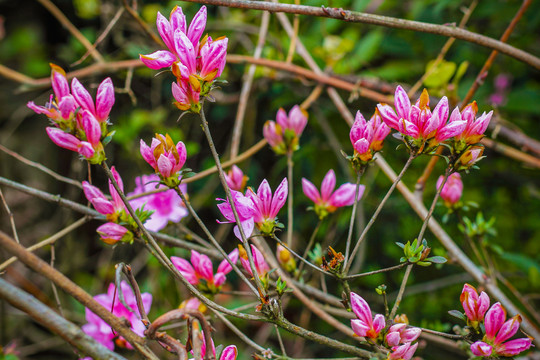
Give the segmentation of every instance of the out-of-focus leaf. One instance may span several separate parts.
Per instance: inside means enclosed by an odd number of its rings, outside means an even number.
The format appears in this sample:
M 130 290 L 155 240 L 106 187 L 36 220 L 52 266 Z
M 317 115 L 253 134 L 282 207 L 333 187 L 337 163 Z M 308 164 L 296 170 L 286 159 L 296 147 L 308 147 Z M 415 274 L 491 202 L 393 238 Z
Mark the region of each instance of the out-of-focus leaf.
M 384 37 L 383 31 L 379 28 L 368 33 L 362 38 L 361 38 L 358 46 L 355 52 L 355 60 L 361 64 L 368 62 L 378 53 L 380 45 Z
M 500 256 L 504 259 L 514 264 L 524 271 L 528 272 L 530 268 L 534 268 L 538 271 L 540 271 L 540 263 L 537 261 L 525 255 L 521 254 L 505 252 Z
M 431 70 L 431 74 L 424 79 L 424 85 L 431 88 L 439 88 L 445 86 L 450 80 L 454 74 L 456 69 L 456 64 L 452 62 L 448 62 L 443 60 L 432 70 L 435 60 L 431 60 L 426 67 L 426 72 Z
M 96 17 L 100 12 L 100 8 L 101 4 L 100 0 L 73 0 L 73 4 L 76 12 L 79 17 L 86 19 L 90 19 Z

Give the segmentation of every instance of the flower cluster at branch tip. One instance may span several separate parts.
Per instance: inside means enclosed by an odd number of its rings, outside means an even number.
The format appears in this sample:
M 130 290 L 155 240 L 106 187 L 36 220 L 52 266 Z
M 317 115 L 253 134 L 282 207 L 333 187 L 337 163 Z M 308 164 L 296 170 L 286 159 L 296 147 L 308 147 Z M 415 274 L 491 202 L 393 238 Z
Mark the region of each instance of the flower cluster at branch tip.
M 463 120 L 458 108 L 456 106 L 449 119 L 449 110 L 448 99 L 443 96 L 432 112 L 429 106 L 429 96 L 425 88 L 420 97 L 414 105 L 412 105 L 408 96 L 404 89 L 399 85 L 395 92 L 395 112 L 390 105 L 382 104 L 377 105 L 378 110 L 384 122 L 390 127 L 401 133 L 407 146 L 416 152 L 420 153 L 424 152 L 429 153 L 439 144 L 462 133 L 468 123 Z
M 284 178 L 273 195 L 270 187 L 266 179 L 262 181 L 256 193 L 249 187 L 245 195 L 238 191 L 230 190 L 239 218 L 244 233 L 248 238 L 253 232 L 255 224 L 262 234 L 272 235 L 276 227 L 283 227 L 277 220 L 277 214 L 286 202 L 288 193 L 288 183 L 286 178 Z M 227 220 L 226 222 L 217 221 L 220 223 L 235 223 L 235 218 L 232 208 L 228 200 L 218 198 L 217 200 L 222 202 L 217 205 L 222 214 Z M 237 224 L 234 229 L 234 233 L 237 238 L 241 240 L 241 235 Z
M 483 357 L 498 356 L 510 357 L 517 355 L 531 347 L 533 338 L 529 337 L 525 338 L 520 338 L 508 341 L 507 340 L 514 336 L 519 329 L 522 320 L 519 314 L 506 321 L 506 312 L 500 303 L 495 303 L 487 312 L 484 319 L 485 335 L 482 341 L 477 341 L 471 345 L 471 350 L 474 355 Z
M 463 183 L 461 179 L 461 175 L 458 173 L 452 173 L 443 185 L 444 177 L 442 175 L 438 178 L 436 186 L 437 190 L 440 189 L 441 185 L 443 186 L 440 195 L 443 200 L 445 205 L 450 208 L 456 205 L 459 201 L 462 195 L 463 189 Z
M 107 309 L 111 311 L 113 315 L 126 319 L 132 331 L 138 335 L 144 337 L 145 327 L 140 318 L 140 314 L 137 305 L 136 298 L 131 288 L 126 281 L 122 281 L 120 285 L 122 289 L 116 289 L 115 284 L 111 283 L 106 294 L 101 294 L 94 297 L 97 302 Z M 123 338 L 114 333 L 110 326 L 103 320 L 87 308 L 85 310 L 87 324 L 82 326 L 83 331 L 110 350 L 114 350 L 114 344 L 121 347 L 132 349 L 132 346 Z M 141 293 L 142 306 L 147 314 L 149 312 L 152 302 L 152 295 L 148 293 Z M 120 301 L 119 296 L 121 290 L 127 307 Z
M 384 140 L 391 130 L 382 120 L 377 110 L 368 122 L 358 110 L 355 119 L 350 131 L 350 139 L 354 149 L 354 154 L 351 159 L 356 167 L 363 165 L 372 160 L 374 154 L 382 149 Z
M 78 153 L 92 164 L 100 164 L 105 158 L 104 145 L 111 140 L 106 128 L 110 111 L 115 101 L 113 84 L 110 78 L 105 79 L 98 87 L 95 104 L 90 94 L 77 79 L 73 78 L 71 85 L 71 92 L 64 70 L 56 65 L 50 64 L 52 69 L 51 74 L 51 81 L 54 93 L 50 98 L 49 102 L 44 106 L 38 106 L 32 101 L 28 102 L 27 106 L 38 114 L 44 114 L 50 119 L 53 126 L 45 128 L 49 138 L 58 146 Z
M 168 190 L 133 199 L 129 201 L 133 208 L 140 208 L 144 207 L 145 210 L 153 212 L 149 219 L 144 224 L 148 230 L 157 232 L 166 227 L 169 221 L 176 223 L 180 221 L 183 217 L 187 216 L 188 212 L 184 204 L 179 196 L 173 188 Z M 135 178 L 135 182 L 136 186 L 133 192 L 126 195 L 130 196 L 140 194 L 160 188 L 165 188 L 165 185 L 159 184 L 160 178 L 155 174 L 145 175 Z M 184 194 L 187 190 L 187 186 L 183 184 L 179 187 Z
M 171 260 L 174 265 L 179 271 L 187 279 L 190 284 L 198 286 L 199 290 L 211 295 L 218 293 L 226 279 L 226 275 L 233 269 L 226 259 L 221 262 L 215 274 L 213 272 L 213 266 L 209 257 L 194 250 L 191 250 L 191 262 L 179 257 L 172 256 Z M 238 258 L 238 249 L 234 249 L 228 256 L 233 264 L 237 262 Z
M 176 6 L 172 11 L 168 20 L 158 11 L 156 23 L 158 31 L 168 50 L 160 50 L 150 54 L 140 56 L 141 61 L 150 68 L 155 70 L 170 67 L 177 80 L 172 83 L 172 92 L 175 99 L 175 105 L 181 110 L 189 110 L 198 113 L 201 107 L 200 98 L 208 95 L 215 79 L 221 75 L 225 66 L 228 40 L 225 36 L 213 40 L 208 34 L 202 38 L 207 20 L 207 11 L 205 5 L 199 10 L 188 27 L 181 7 Z
M 248 178 L 237 165 L 233 165 L 231 169 L 225 173 L 225 177 L 227 184 L 231 190 L 243 192 L 246 186 Z
M 351 326 L 355 334 L 366 339 L 372 343 L 378 343 L 389 348 L 391 351 L 388 355 L 387 359 L 392 360 L 410 360 L 418 347 L 418 343 L 412 344 L 421 335 L 421 329 L 409 326 L 404 323 L 398 323 L 391 326 L 385 332 L 386 322 L 383 315 L 377 314 L 373 317 L 369 306 L 363 298 L 354 292 L 350 292 L 350 301 L 351 309 L 358 318 L 351 320 Z
M 112 200 L 107 199 L 100 189 L 84 180 L 82 184 L 84 193 L 87 199 L 100 214 L 106 215 L 108 222 L 100 226 L 97 230 L 98 234 L 101 236 L 101 240 L 108 244 L 114 244 L 119 241 L 126 242 L 131 242 L 133 239 L 133 233 L 118 223 L 127 224 L 131 218 L 127 213 L 123 202 L 120 196 L 112 184 L 111 180 L 109 180 L 109 189 Z M 123 192 L 123 181 L 113 165 L 111 172 L 118 185 Z
M 262 254 L 257 247 L 251 244 L 252 254 L 254 265 L 260 279 L 264 286 L 267 287 L 268 285 L 268 273 L 270 269 L 269 265 L 266 262 Z M 248 255 L 246 251 L 242 245 L 238 245 L 239 252 L 239 256 L 241 263 L 243 267 L 252 277 L 253 275 L 249 261 Z
M 334 172 L 331 168 L 325 176 L 322 182 L 320 193 L 315 185 L 305 178 L 302 178 L 302 188 L 305 195 L 315 203 L 314 210 L 319 217 L 321 219 L 325 218 L 329 213 L 333 213 L 340 207 L 353 205 L 356 192 L 356 185 L 351 183 L 342 184 L 338 189 L 334 191 L 336 184 L 336 177 Z M 363 185 L 359 185 L 358 194 L 358 201 L 362 196 L 366 186 Z
M 151 146 L 148 146 L 141 138 L 140 143 L 140 151 L 143 158 L 155 171 L 160 177 L 164 184 L 169 187 L 173 188 L 179 185 L 181 180 L 179 173 L 185 163 L 187 156 L 187 152 L 184 143 L 180 141 L 175 145 L 173 141 L 169 135 L 156 134 L 152 141 Z
M 281 155 L 296 151 L 299 147 L 299 138 L 308 122 L 308 115 L 306 111 L 296 104 L 290 111 L 288 115 L 284 109 L 280 108 L 277 113 L 275 122 L 270 120 L 266 121 L 263 128 L 263 135 L 275 152 Z
M 476 101 L 474 101 L 465 107 L 461 113 L 461 117 L 466 123 L 464 130 L 455 137 L 458 144 L 454 146 L 457 150 L 459 152 L 463 151 L 469 145 L 478 143 L 484 136 L 493 114 L 493 109 L 488 113 L 483 113 L 480 117 L 476 118 L 478 111 L 478 107 Z

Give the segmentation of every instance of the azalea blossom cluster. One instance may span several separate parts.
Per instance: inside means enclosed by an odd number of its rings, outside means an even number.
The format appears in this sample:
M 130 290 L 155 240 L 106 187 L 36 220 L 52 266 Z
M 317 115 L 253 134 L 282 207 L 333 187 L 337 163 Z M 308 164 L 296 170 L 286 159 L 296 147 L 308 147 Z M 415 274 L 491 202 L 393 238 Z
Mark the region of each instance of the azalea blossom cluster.
M 84 87 L 77 78 L 73 78 L 70 89 L 65 71 L 59 66 L 52 64 L 51 79 L 54 95 L 51 94 L 49 102 L 44 106 L 38 106 L 32 101 L 28 102 L 27 106 L 38 114 L 45 114 L 51 122 L 52 126 L 45 128 L 49 138 L 58 146 L 78 153 L 92 164 L 100 164 L 105 158 L 104 145 L 103 140 L 108 137 L 107 126 L 110 111 L 115 101 L 113 84 L 110 78 L 106 78 L 98 87 L 95 104 L 90 94 Z
M 506 320 L 506 311 L 501 304 L 497 302 L 490 307 L 490 300 L 488 295 L 482 291 L 479 296 L 476 288 L 466 283 L 463 288 L 460 300 L 463 306 L 467 320 L 467 324 L 471 327 L 478 333 L 483 333 L 484 335 L 481 341 L 477 341 L 471 345 L 470 349 L 475 356 L 489 357 L 496 356 L 511 357 L 519 354 L 532 346 L 532 338 L 528 337 L 509 340 L 518 332 L 522 320 L 520 315 L 516 315 L 510 319 Z
M 406 91 L 399 85 L 395 92 L 395 110 L 388 104 L 378 104 L 377 109 L 383 121 L 391 128 L 396 130 L 401 134 L 406 145 L 416 153 L 429 153 L 442 143 L 447 141 L 452 147 L 452 151 L 460 155 L 474 148 L 473 145 L 479 142 L 483 136 L 494 112 L 484 113 L 477 118 L 478 108 L 475 101 L 468 105 L 461 111 L 456 107 L 450 115 L 448 100 L 446 96 L 442 98 L 432 111 L 429 105 L 429 95 L 425 88 L 417 102 L 412 105 Z M 475 153 L 465 155 L 468 159 L 467 164 L 472 166 L 481 154 L 476 146 Z
M 179 185 L 181 180 L 179 177 L 179 173 L 186 161 L 187 157 L 187 152 L 184 143 L 180 141 L 175 145 L 173 141 L 169 135 L 156 134 L 149 147 L 141 138 L 140 143 L 140 152 L 143 158 L 154 170 L 159 176 L 163 183 L 169 187 L 173 188 Z
M 170 12 L 169 21 L 158 11 L 156 23 L 160 35 L 168 50 L 160 50 L 150 54 L 140 56 L 141 61 L 150 68 L 156 70 L 169 67 L 176 78 L 176 82 L 172 82 L 172 93 L 175 100 L 175 105 L 181 110 L 189 110 L 198 113 L 201 107 L 200 99 L 208 94 L 215 79 L 221 75 L 225 66 L 228 40 L 225 36 L 213 40 L 208 34 L 201 39 L 206 26 L 207 16 L 207 10 L 205 6 L 201 7 L 188 27 L 181 7 L 177 6 Z
M 350 294 L 350 303 L 351 309 L 358 318 L 351 320 L 351 326 L 355 334 L 366 339 L 369 342 L 386 346 L 391 350 L 388 356 L 388 360 L 410 360 L 418 347 L 418 343 L 413 343 L 421 335 L 421 329 L 415 327 L 411 327 L 404 323 L 397 323 L 387 327 L 385 319 L 383 315 L 377 314 L 373 318 L 370 306 L 362 297 L 352 291 Z
M 121 289 L 116 289 L 115 284 L 111 283 L 108 288 L 107 293 L 94 296 L 94 299 L 105 308 L 111 311 L 113 315 L 126 319 L 132 331 L 138 335 L 144 337 L 144 332 L 146 328 L 141 320 L 141 315 L 138 310 L 136 297 L 131 288 L 126 281 L 121 281 L 120 285 Z M 114 350 L 114 345 L 130 349 L 134 348 L 123 338 L 114 333 L 112 327 L 86 307 L 85 312 L 87 323 L 81 327 L 83 331 L 110 350 Z M 152 302 L 152 295 L 149 293 L 141 293 L 141 299 L 144 310 L 149 313 Z M 119 291 L 121 291 L 127 307 L 119 300 Z
M 276 116 L 276 121 L 269 120 L 264 124 L 263 131 L 263 135 L 269 144 L 276 153 L 282 155 L 296 151 L 299 147 L 299 139 L 307 124 L 308 118 L 307 112 L 296 105 L 289 111 L 288 115 L 283 108 L 279 109 Z
M 232 269 L 232 268 L 228 261 L 225 259 L 220 263 L 215 274 L 214 275 L 212 262 L 209 257 L 192 249 L 190 261 L 174 256 L 171 257 L 171 261 L 181 274 L 187 279 L 189 283 L 198 287 L 202 291 L 210 296 L 212 296 L 219 292 L 219 291 L 226 280 L 226 276 Z M 233 264 L 237 263 L 239 250 L 235 249 L 230 254 L 229 252 L 228 257 Z
M 377 110 L 368 122 L 358 110 L 355 117 L 355 121 L 352 126 L 350 132 L 350 139 L 353 146 L 354 152 L 352 159 L 353 164 L 358 168 L 363 165 L 372 160 L 374 154 L 382 149 L 384 140 L 390 132 L 391 130 L 382 120 Z

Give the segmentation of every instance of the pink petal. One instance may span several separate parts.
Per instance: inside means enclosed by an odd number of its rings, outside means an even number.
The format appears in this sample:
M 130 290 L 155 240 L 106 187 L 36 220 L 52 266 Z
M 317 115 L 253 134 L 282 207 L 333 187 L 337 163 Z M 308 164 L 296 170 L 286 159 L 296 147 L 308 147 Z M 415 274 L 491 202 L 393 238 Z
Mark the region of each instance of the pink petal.
M 384 104 L 378 104 L 377 107 L 378 110 L 381 115 L 381 117 L 385 124 L 391 128 L 398 130 L 398 124 L 399 118 L 394 111 L 390 105 Z
M 445 124 L 447 121 L 449 114 L 449 107 L 448 100 L 446 96 L 443 96 L 436 106 L 433 112 L 434 116 L 436 113 L 441 122 L 441 124 Z
M 82 113 L 82 124 L 84 132 L 89 143 L 91 143 L 95 148 L 99 144 L 101 137 L 101 128 L 99 123 L 97 119 L 89 111 L 83 110 Z
M 177 170 L 175 171 L 179 171 L 182 168 L 186 161 L 187 157 L 187 151 L 184 143 L 180 141 L 176 144 L 176 146 L 177 152 L 179 156 L 179 159 L 175 167 Z
M 116 209 L 123 209 L 124 205 L 122 200 L 120 196 L 114 187 L 110 179 L 109 182 L 109 190 L 111 195 L 113 199 L 113 202 Z M 122 179 L 118 173 L 115 168 L 115 166 L 111 166 L 111 172 L 121 191 L 123 191 L 124 188 Z
M 534 339 L 528 338 L 521 338 L 513 340 L 507 342 L 496 346 L 496 351 L 498 355 L 509 357 L 510 356 L 514 356 L 528 349 L 532 346 L 532 340 Z
M 197 284 L 199 281 L 197 277 L 194 269 L 190 263 L 186 260 L 182 258 L 173 256 L 171 256 L 171 261 L 173 264 L 182 275 L 187 279 L 190 284 Z
M 206 26 L 207 18 L 207 13 L 206 6 L 202 6 L 195 16 L 192 20 L 189 27 L 187 32 L 187 36 L 194 46 L 197 46 Z
M 60 112 L 63 119 L 67 119 L 70 118 L 73 113 L 74 113 L 78 106 L 75 100 L 72 95 L 68 95 L 64 97 L 60 101 L 58 105 L 58 109 Z
M 175 30 L 174 36 L 175 46 L 179 57 L 180 63 L 186 66 L 187 70 L 190 74 L 194 74 L 196 71 L 196 56 L 195 49 L 193 44 L 186 35 L 183 31 Z
M 218 267 L 217 272 L 225 274 L 228 274 L 231 270 L 232 272 L 232 268 L 228 261 L 224 259 L 220 264 Z M 232 252 L 228 254 L 228 256 L 232 263 L 234 264 L 238 261 L 239 253 L 238 248 L 235 248 Z
M 354 200 L 356 192 L 356 184 L 349 183 L 345 183 L 338 188 L 333 194 L 329 200 L 328 203 L 333 206 L 338 207 L 349 206 L 354 204 Z M 357 201 L 361 198 L 363 194 L 365 189 L 365 185 L 359 185 L 358 192 L 358 196 Z
M 159 172 L 164 178 L 168 178 L 172 175 L 171 173 L 173 166 L 170 160 L 163 154 L 161 154 L 157 161 L 157 167 Z
M 485 323 L 486 336 L 488 340 L 493 340 L 505 321 L 506 317 L 506 313 L 504 309 L 498 301 L 488 310 L 486 314 L 484 319 Z
M 376 333 L 380 333 L 380 332 L 386 325 L 384 316 L 380 314 L 376 314 L 373 320 L 373 329 L 374 329 Z
M 401 338 L 399 333 L 397 332 L 388 332 L 386 336 L 386 341 L 387 345 L 391 347 L 399 345 L 400 341 Z
M 471 351 L 475 356 L 479 356 L 486 357 L 491 355 L 493 350 L 491 346 L 481 341 L 477 341 L 470 346 Z
M 288 192 L 288 183 L 287 178 L 284 178 L 276 190 L 273 197 L 271 204 L 269 216 L 270 219 L 275 218 L 282 207 L 283 207 L 287 200 Z
M 321 187 L 321 197 L 323 202 L 327 202 L 330 198 L 335 187 L 336 183 L 336 179 L 334 171 L 330 169 L 325 176 L 322 182 Z
M 95 108 L 93 100 L 91 96 L 84 86 L 79 82 L 77 78 L 73 78 L 71 85 L 72 90 L 72 94 L 76 100 L 79 105 L 84 109 L 89 111 L 93 114 L 95 114 Z
M 144 160 L 155 170 L 157 165 L 154 156 L 153 151 L 141 138 L 140 143 L 140 152 Z
M 77 152 L 80 142 L 81 141 L 74 136 L 70 134 L 66 133 L 59 128 L 47 127 L 46 130 L 47 134 L 52 141 L 57 145 L 63 148 L 73 151 Z
M 321 201 L 319 192 L 315 185 L 308 180 L 304 178 L 302 178 L 302 188 L 305 195 L 316 204 L 320 202 Z
M 259 198 L 260 202 L 260 210 L 264 218 L 269 216 L 272 200 L 272 192 L 267 180 L 265 179 L 264 179 L 259 186 L 257 192 L 257 197 Z
M 156 70 L 164 68 L 169 67 L 177 60 L 176 56 L 170 52 L 165 50 L 160 50 L 153 53 L 145 55 L 140 54 L 140 59 L 147 67 L 151 69 Z
M 174 51 L 174 43 L 172 37 L 174 31 L 171 25 L 167 19 L 158 11 L 157 13 L 156 24 L 159 33 L 165 44 L 169 49 Z M 174 12 L 178 7 L 177 7 L 172 11 Z M 173 16 L 171 12 L 171 18 Z M 180 10 L 181 13 L 181 7 Z
M 115 98 L 114 87 L 111 79 L 108 77 L 99 85 L 96 96 L 96 118 L 101 122 L 106 121 L 113 106 L 115 102 Z
M 351 327 L 355 334 L 361 337 L 366 337 L 367 333 L 371 328 L 371 327 L 361 320 L 357 319 L 353 319 L 352 321 L 351 319 Z
M 170 33 L 171 39 L 172 41 L 172 35 L 175 31 L 179 30 L 185 33 L 186 33 L 186 19 L 182 9 L 180 6 L 175 6 L 175 8 L 171 11 L 170 18 L 170 23 L 172 28 L 172 32 Z M 170 50 L 174 49 L 174 46 L 169 48 L 172 49 Z
M 350 292 L 350 300 L 351 308 L 355 315 L 365 324 L 370 328 L 372 323 L 372 314 L 369 306 L 365 300 L 360 296 L 353 292 Z
M 65 75 L 55 70 L 54 66 L 51 75 L 51 81 L 53 90 L 55 94 L 57 100 L 60 101 L 64 97 L 70 95 L 69 85 Z
M 368 140 L 364 139 L 360 139 L 354 143 L 353 146 L 354 150 L 359 154 L 361 155 L 367 153 L 369 150 L 371 144 Z
M 237 354 L 238 354 L 236 346 L 232 345 L 228 345 L 222 352 L 220 358 L 220 360 L 236 360 Z
M 495 344 L 500 344 L 514 336 L 519 329 L 521 321 L 521 318 L 518 314 L 507 321 L 503 324 L 498 332 L 496 337 L 494 341 Z
M 276 118 L 276 122 L 284 129 L 289 128 L 289 123 L 288 116 L 286 112 L 283 108 L 280 108 L 277 113 Z
M 394 98 L 396 111 L 399 118 L 408 119 L 411 106 L 410 100 L 407 94 L 403 88 L 399 84 L 396 89 Z M 383 118 L 384 120 L 384 115 Z
M 289 111 L 289 125 L 296 135 L 299 136 L 301 135 L 307 124 L 308 119 L 305 112 L 297 104 Z

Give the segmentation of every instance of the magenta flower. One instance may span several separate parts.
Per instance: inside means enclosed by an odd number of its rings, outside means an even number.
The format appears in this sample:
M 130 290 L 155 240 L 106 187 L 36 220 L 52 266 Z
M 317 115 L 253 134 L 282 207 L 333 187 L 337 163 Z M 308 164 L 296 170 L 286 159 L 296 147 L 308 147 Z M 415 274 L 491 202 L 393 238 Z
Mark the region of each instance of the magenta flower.
M 386 342 L 389 347 L 394 347 L 400 344 L 411 343 L 419 337 L 421 333 L 421 329 L 414 327 L 409 327 L 403 323 L 398 323 L 393 325 L 389 328 L 387 333 L 385 337 Z
M 135 296 L 130 286 L 123 280 L 120 285 L 125 301 L 129 308 L 126 308 L 119 299 L 118 295 L 119 289 L 115 291 L 115 285 L 111 283 L 106 294 L 101 294 L 94 297 L 95 300 L 107 309 L 112 311 L 115 316 L 125 318 L 130 325 L 131 329 L 138 335 L 144 337 L 145 327 L 140 318 Z M 120 346 L 132 349 L 131 345 L 121 337 L 113 341 L 117 336 L 108 324 L 88 309 L 85 310 L 87 323 L 82 326 L 82 330 L 97 341 L 112 351 L 115 343 Z M 141 298 L 145 311 L 149 312 L 152 302 L 152 295 L 148 293 L 142 293 Z
M 236 360 L 237 355 L 238 355 L 236 346 L 234 345 L 230 345 L 226 347 L 225 347 L 221 353 L 219 360 Z M 202 340 L 203 340 L 201 345 L 201 359 L 204 359 L 206 354 L 206 344 L 204 336 L 203 335 Z M 216 357 L 215 348 L 215 346 L 213 340 L 211 342 L 211 347 L 214 358 Z M 193 349 L 192 352 L 193 354 Z
M 418 346 L 418 343 L 412 344 L 409 342 L 402 345 L 392 347 L 392 352 L 388 355 L 387 359 L 390 360 L 407 360 L 411 359 L 415 352 Z
M 143 158 L 156 172 L 167 186 L 173 188 L 180 184 L 179 173 L 187 158 L 187 152 L 184 143 L 180 141 L 175 145 L 171 138 L 168 134 L 165 135 L 157 134 L 152 140 L 150 148 L 141 138 L 140 145 L 140 151 Z
M 299 138 L 308 122 L 308 113 L 297 105 L 296 104 L 290 111 L 288 115 L 283 108 L 279 109 L 276 116 L 276 122 L 270 120 L 266 122 L 263 128 L 263 135 L 274 151 L 278 154 L 285 154 L 288 152 L 297 150 L 299 147 Z
M 476 118 L 478 107 L 475 100 L 472 104 L 467 105 L 461 113 L 461 116 L 466 123 L 466 126 L 463 132 L 458 136 L 457 135 L 457 140 L 463 142 L 468 145 L 478 143 L 482 139 L 492 117 L 493 110 L 486 114 L 485 111 L 480 117 Z
M 506 312 L 500 303 L 495 303 L 487 312 L 484 319 L 485 331 L 485 335 L 482 341 L 478 341 L 471 345 L 471 350 L 474 355 L 486 357 L 491 356 L 504 356 L 508 357 L 517 355 L 522 352 L 528 349 L 532 346 L 532 338 L 522 338 L 506 341 L 516 334 L 519 329 L 521 321 L 521 317 L 517 315 L 506 321 Z
M 270 269 L 261 252 L 251 243 L 252 255 L 256 271 L 261 279 L 262 281 L 266 276 L 266 275 Z M 240 260 L 243 267 L 249 275 L 253 276 L 253 275 L 249 261 L 248 255 L 246 251 L 242 245 L 238 245 L 239 253 Z
M 211 260 L 207 255 L 201 254 L 194 250 L 191 250 L 191 263 L 183 258 L 172 256 L 171 261 L 180 272 L 187 279 L 190 284 L 199 286 L 204 291 L 208 291 L 213 294 L 217 293 L 225 281 L 226 280 L 226 276 L 232 269 L 231 265 L 224 259 L 220 264 L 215 275 L 213 272 L 213 266 Z M 236 263 L 238 259 L 238 249 L 234 249 L 228 256 L 232 263 Z
M 97 233 L 99 234 L 102 241 L 109 245 L 113 245 L 120 241 L 130 243 L 133 239 L 133 233 L 124 227 L 118 224 L 111 222 L 107 222 L 96 229 Z
M 78 153 L 87 160 L 91 160 L 94 156 L 95 152 L 94 148 L 90 142 L 80 140 L 75 136 L 63 131 L 59 128 L 53 127 L 47 127 L 46 130 L 47 134 L 52 141 L 58 146 Z
M 306 179 L 302 177 L 302 186 L 304 194 L 316 204 L 314 210 L 321 219 L 325 217 L 330 213 L 335 212 L 337 208 L 354 204 L 354 200 L 356 191 L 356 185 L 351 183 L 346 183 L 342 185 L 336 190 L 334 191 L 336 184 L 336 179 L 334 171 L 330 169 L 325 176 L 321 185 L 321 192 L 319 192 L 315 185 Z M 362 196 L 365 188 L 364 184 L 359 186 L 358 201 Z
M 182 79 L 178 79 L 177 82 L 172 82 L 172 93 L 175 100 L 174 105 L 179 109 L 184 111 L 187 110 L 191 110 L 197 114 L 200 110 L 200 92 L 194 90 L 190 82 Z
M 461 177 L 459 173 L 452 173 L 448 178 L 443 187 L 440 195 L 444 202 L 447 207 L 451 207 L 455 205 L 460 199 L 462 195 L 463 189 L 463 183 Z M 440 189 L 442 183 L 445 177 L 440 176 L 437 182 L 436 188 Z
M 384 140 L 391 130 L 381 119 L 377 111 L 367 123 L 360 111 L 357 111 L 354 123 L 350 131 L 350 139 L 354 149 L 354 156 L 359 158 L 361 161 L 366 162 L 371 160 L 374 154 L 382 149 L 383 143 Z
M 130 200 L 130 203 L 133 208 L 142 208 L 144 204 L 144 210 L 149 210 L 154 212 L 144 224 L 148 230 L 157 232 L 166 227 L 169 221 L 177 224 L 183 217 L 187 216 L 188 212 L 184 204 L 179 196 L 173 188 L 168 190 Z M 159 183 L 159 177 L 155 174 L 144 175 L 135 179 L 136 186 L 133 192 L 129 193 L 128 196 L 131 196 L 143 193 L 159 188 L 165 188 L 165 186 Z M 184 194 L 187 190 L 187 186 L 183 184 L 179 187 Z
M 350 302 L 352 310 L 357 317 L 357 319 L 350 320 L 352 329 L 356 335 L 374 340 L 377 339 L 381 331 L 385 326 L 385 320 L 384 316 L 380 314 L 376 314 L 374 318 L 372 316 L 371 309 L 365 300 L 360 296 L 353 292 L 350 292 Z
M 266 179 L 263 180 L 258 189 L 256 195 L 250 187 L 247 192 L 247 197 L 251 199 L 254 205 L 254 221 L 261 233 L 266 234 L 272 234 L 274 229 L 277 224 L 277 214 L 286 202 L 288 193 L 288 185 L 287 178 L 284 178 L 276 190 L 273 196 L 271 189 Z
M 480 322 L 484 321 L 484 315 L 488 309 L 490 304 L 490 298 L 486 293 L 482 291 L 479 296 L 476 289 L 472 286 L 468 284 L 465 284 L 462 291 L 460 298 L 460 302 L 462 303 L 466 315 L 468 319 L 467 321 L 469 325 L 474 326 L 472 327 L 477 328 Z
M 431 149 L 438 144 L 450 138 L 457 136 L 462 133 L 466 126 L 466 122 L 462 120 L 457 107 L 452 113 L 448 122 L 449 110 L 448 99 L 443 96 L 432 113 L 429 106 L 429 96 L 425 88 L 416 104 L 412 105 L 405 90 L 401 86 L 397 86 L 395 94 L 395 112 L 390 105 L 384 104 L 378 104 L 377 108 L 384 122 L 390 127 L 396 130 L 406 137 L 410 138 L 410 144 L 423 152 L 426 141 L 431 140 L 427 148 Z
M 246 237 L 251 236 L 255 223 L 254 218 L 258 210 L 257 209 L 253 201 L 250 197 L 244 195 L 240 192 L 231 190 L 231 194 L 236 208 L 243 231 Z M 218 223 L 235 223 L 236 221 L 230 204 L 228 200 L 216 198 L 217 201 L 223 201 L 216 206 L 227 220 L 222 222 L 218 220 Z M 237 224 L 234 228 L 234 233 L 237 238 L 241 240 L 242 238 Z
M 225 174 L 225 178 L 228 185 L 231 190 L 243 192 L 247 182 L 248 178 L 237 165 L 233 165 L 231 169 Z
M 177 6 L 171 11 L 169 21 L 158 11 L 156 23 L 158 31 L 168 50 L 162 50 L 146 55 L 140 55 L 141 61 L 150 68 L 156 70 L 171 66 L 176 62 L 184 60 L 187 64 L 193 66 L 194 59 L 186 58 L 185 48 L 192 48 L 194 53 L 199 46 L 199 41 L 205 29 L 207 18 L 207 11 L 205 6 L 202 6 L 193 19 L 186 32 L 186 19 L 181 7 Z M 183 43 L 185 38 L 192 46 L 187 46 Z M 196 53 L 191 55 L 195 57 Z M 182 66 L 187 67 L 183 63 Z
M 106 198 L 102 192 L 96 187 L 90 184 L 85 180 L 82 184 L 84 193 L 86 197 L 100 214 L 106 215 L 108 220 L 114 222 L 118 219 L 122 212 L 125 213 L 123 202 L 116 190 L 113 186 L 111 181 L 109 179 L 109 188 L 112 199 L 112 201 Z M 114 166 L 110 168 L 112 173 L 122 192 L 123 190 L 123 184 L 122 180 Z

